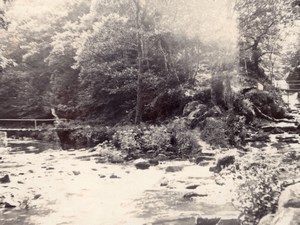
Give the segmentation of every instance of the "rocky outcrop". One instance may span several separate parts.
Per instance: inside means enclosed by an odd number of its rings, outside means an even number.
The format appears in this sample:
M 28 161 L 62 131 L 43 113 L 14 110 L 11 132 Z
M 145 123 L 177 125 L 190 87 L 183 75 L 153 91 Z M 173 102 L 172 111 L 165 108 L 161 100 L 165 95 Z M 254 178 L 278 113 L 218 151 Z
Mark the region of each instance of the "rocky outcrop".
M 268 215 L 261 219 L 259 225 L 299 225 L 300 223 L 300 183 L 299 183 L 289 186 L 281 193 L 278 204 L 278 209 L 275 215 Z

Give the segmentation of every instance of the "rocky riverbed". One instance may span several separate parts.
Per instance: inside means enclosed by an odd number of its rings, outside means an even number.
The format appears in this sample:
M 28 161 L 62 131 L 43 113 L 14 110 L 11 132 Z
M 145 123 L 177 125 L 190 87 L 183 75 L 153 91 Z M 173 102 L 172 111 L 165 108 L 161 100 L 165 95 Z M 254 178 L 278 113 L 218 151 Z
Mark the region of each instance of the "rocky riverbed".
M 225 182 L 214 173 L 209 171 L 209 166 L 202 167 L 186 161 L 162 162 L 158 165 L 145 170 L 138 169 L 131 163 L 119 165 L 97 163 L 97 154 L 84 150 L 74 152 L 49 149 L 42 151 L 34 146 L 34 142 L 20 143 L 19 149 L 16 142 L 13 147 L 1 148 L 1 177 L 8 175 L 9 181 L 0 184 L 1 194 L 3 201 L 0 217 L 0 224 L 29 224 L 114 224 L 194 224 L 195 217 L 212 217 L 219 216 L 223 218 L 236 218 L 238 213 L 231 203 L 233 186 L 230 182 Z
M 57 146 L 53 146 L 33 141 L 11 141 L 9 147 L 1 148 L 0 177 L 5 181 L 0 183 L 0 195 L 1 201 L 0 224 L 8 225 L 55 224 L 89 224 L 93 225 L 120 224 L 138 225 L 143 224 L 154 224 L 159 225 L 168 224 L 189 225 L 202 218 L 220 218 L 233 224 L 239 213 L 238 209 L 231 203 L 235 197 L 235 186 L 233 182 L 220 174 L 212 171 L 210 167 L 216 165 L 215 161 L 211 160 L 197 164 L 187 161 L 162 161 L 157 165 L 146 166 L 145 168 L 137 166 L 138 162 L 133 162 L 122 164 L 99 163 L 99 154 L 94 151 L 85 150 L 67 151 L 58 150 Z M 269 135 L 268 141 L 254 141 L 249 143 L 248 148 L 251 148 L 251 153 L 243 153 L 243 158 L 253 162 L 261 156 L 272 158 L 291 152 L 299 151 L 295 142 L 283 141 L 277 137 L 287 138 L 290 134 Z M 221 158 L 228 155 L 237 157 L 241 154 L 236 150 L 228 150 L 222 153 L 205 146 L 207 155 L 215 155 L 211 158 Z M 254 145 L 262 145 L 258 148 L 250 147 Z M 292 140 L 299 140 L 298 136 Z M 142 159 L 138 163 L 143 163 Z M 296 166 L 293 170 L 297 170 Z

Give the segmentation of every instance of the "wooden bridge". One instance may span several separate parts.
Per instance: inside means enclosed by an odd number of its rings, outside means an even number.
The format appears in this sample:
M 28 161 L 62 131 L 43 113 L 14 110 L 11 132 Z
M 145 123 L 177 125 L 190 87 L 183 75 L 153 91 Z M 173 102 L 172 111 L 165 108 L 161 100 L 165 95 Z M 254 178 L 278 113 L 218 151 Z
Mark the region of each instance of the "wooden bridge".
M 56 130 L 59 128 L 56 128 L 54 124 L 52 128 L 50 127 L 45 127 L 45 123 L 49 124 L 49 123 L 53 124 L 56 122 L 64 122 L 68 120 L 64 119 L 58 119 L 60 120 L 54 119 L 0 119 L 0 131 L 6 132 L 9 131 L 33 131 L 52 130 Z M 7 126 L 8 122 L 10 125 L 12 124 L 17 125 L 15 124 L 23 125 L 20 127 L 14 126 Z M 1 122 L 2 123 L 6 124 L 6 126 L 1 126 Z

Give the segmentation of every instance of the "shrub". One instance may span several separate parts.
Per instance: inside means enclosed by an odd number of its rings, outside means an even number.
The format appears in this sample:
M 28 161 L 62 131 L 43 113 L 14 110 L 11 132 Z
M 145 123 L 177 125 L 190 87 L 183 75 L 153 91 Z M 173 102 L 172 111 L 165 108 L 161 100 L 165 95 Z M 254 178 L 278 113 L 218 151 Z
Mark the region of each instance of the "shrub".
M 226 133 L 226 123 L 224 118 L 220 118 L 208 117 L 205 122 L 205 124 L 203 129 L 201 132 L 201 138 L 208 143 L 215 146 L 225 147 L 228 145 L 228 141 Z
M 178 120 L 166 125 L 142 125 L 138 127 L 134 126 L 126 126 L 118 127 L 117 130 L 113 136 L 113 143 L 118 149 L 132 153 L 134 152 L 139 153 L 145 153 L 149 151 L 153 152 L 154 155 L 158 155 L 160 153 L 165 153 L 167 152 L 178 157 L 189 157 L 193 150 L 199 150 L 198 142 L 195 134 L 191 131 L 188 128 L 183 120 Z
M 153 150 L 157 152 L 157 153 L 166 151 L 170 148 L 171 142 L 171 135 L 166 126 L 162 125 L 161 126 L 157 126 L 151 125 L 152 126 L 144 127 L 143 132 L 139 140 L 140 146 L 141 144 L 141 149 L 145 152 L 149 150 Z
M 168 125 L 169 129 L 170 130 L 172 135 L 171 139 L 174 142 L 170 144 L 173 144 L 178 149 L 178 153 L 181 157 L 185 158 L 189 158 L 194 152 L 198 152 L 200 150 L 200 146 L 198 142 L 198 138 L 195 132 L 189 128 L 184 120 L 180 119 L 176 119 Z
M 115 132 L 112 137 L 112 142 L 114 145 L 114 146 L 123 151 L 130 152 L 135 151 L 139 151 L 141 150 L 141 146 L 139 142 L 140 137 L 142 133 L 142 131 L 139 127 L 135 126 L 131 126 L 127 125 L 128 126 L 117 127 Z
M 278 202 L 279 196 L 282 190 L 282 186 L 279 180 L 279 171 L 277 166 L 272 163 L 266 162 L 259 162 L 257 163 L 253 163 L 248 166 L 241 168 L 238 166 L 239 170 L 234 170 L 233 178 L 237 188 L 237 194 L 236 199 L 232 201 L 237 207 L 240 211 L 240 217 L 239 217 L 241 225 L 257 225 L 262 217 L 270 213 L 275 213 L 277 209 Z
M 245 139 L 247 134 L 246 131 L 245 126 L 245 122 L 246 118 L 243 116 L 236 115 L 232 110 L 228 115 L 226 119 L 227 128 L 226 129 L 226 136 L 228 137 L 228 141 L 230 145 L 238 147 L 241 146 L 245 145 Z

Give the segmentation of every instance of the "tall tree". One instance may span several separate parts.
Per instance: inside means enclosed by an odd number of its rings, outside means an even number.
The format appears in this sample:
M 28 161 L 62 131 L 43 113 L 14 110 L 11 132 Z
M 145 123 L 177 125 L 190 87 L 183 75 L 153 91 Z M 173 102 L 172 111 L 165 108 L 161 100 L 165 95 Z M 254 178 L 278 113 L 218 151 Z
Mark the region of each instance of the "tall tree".
M 239 23 L 240 37 L 240 62 L 245 74 L 254 78 L 263 81 L 267 78 L 261 66 L 262 60 L 272 60 L 279 51 L 280 46 L 277 44 L 280 40 L 280 34 L 285 25 L 291 23 L 293 18 L 292 13 L 292 1 L 270 0 L 254 1 L 256 0 L 238 0 L 236 6 L 239 15 L 238 19 Z

